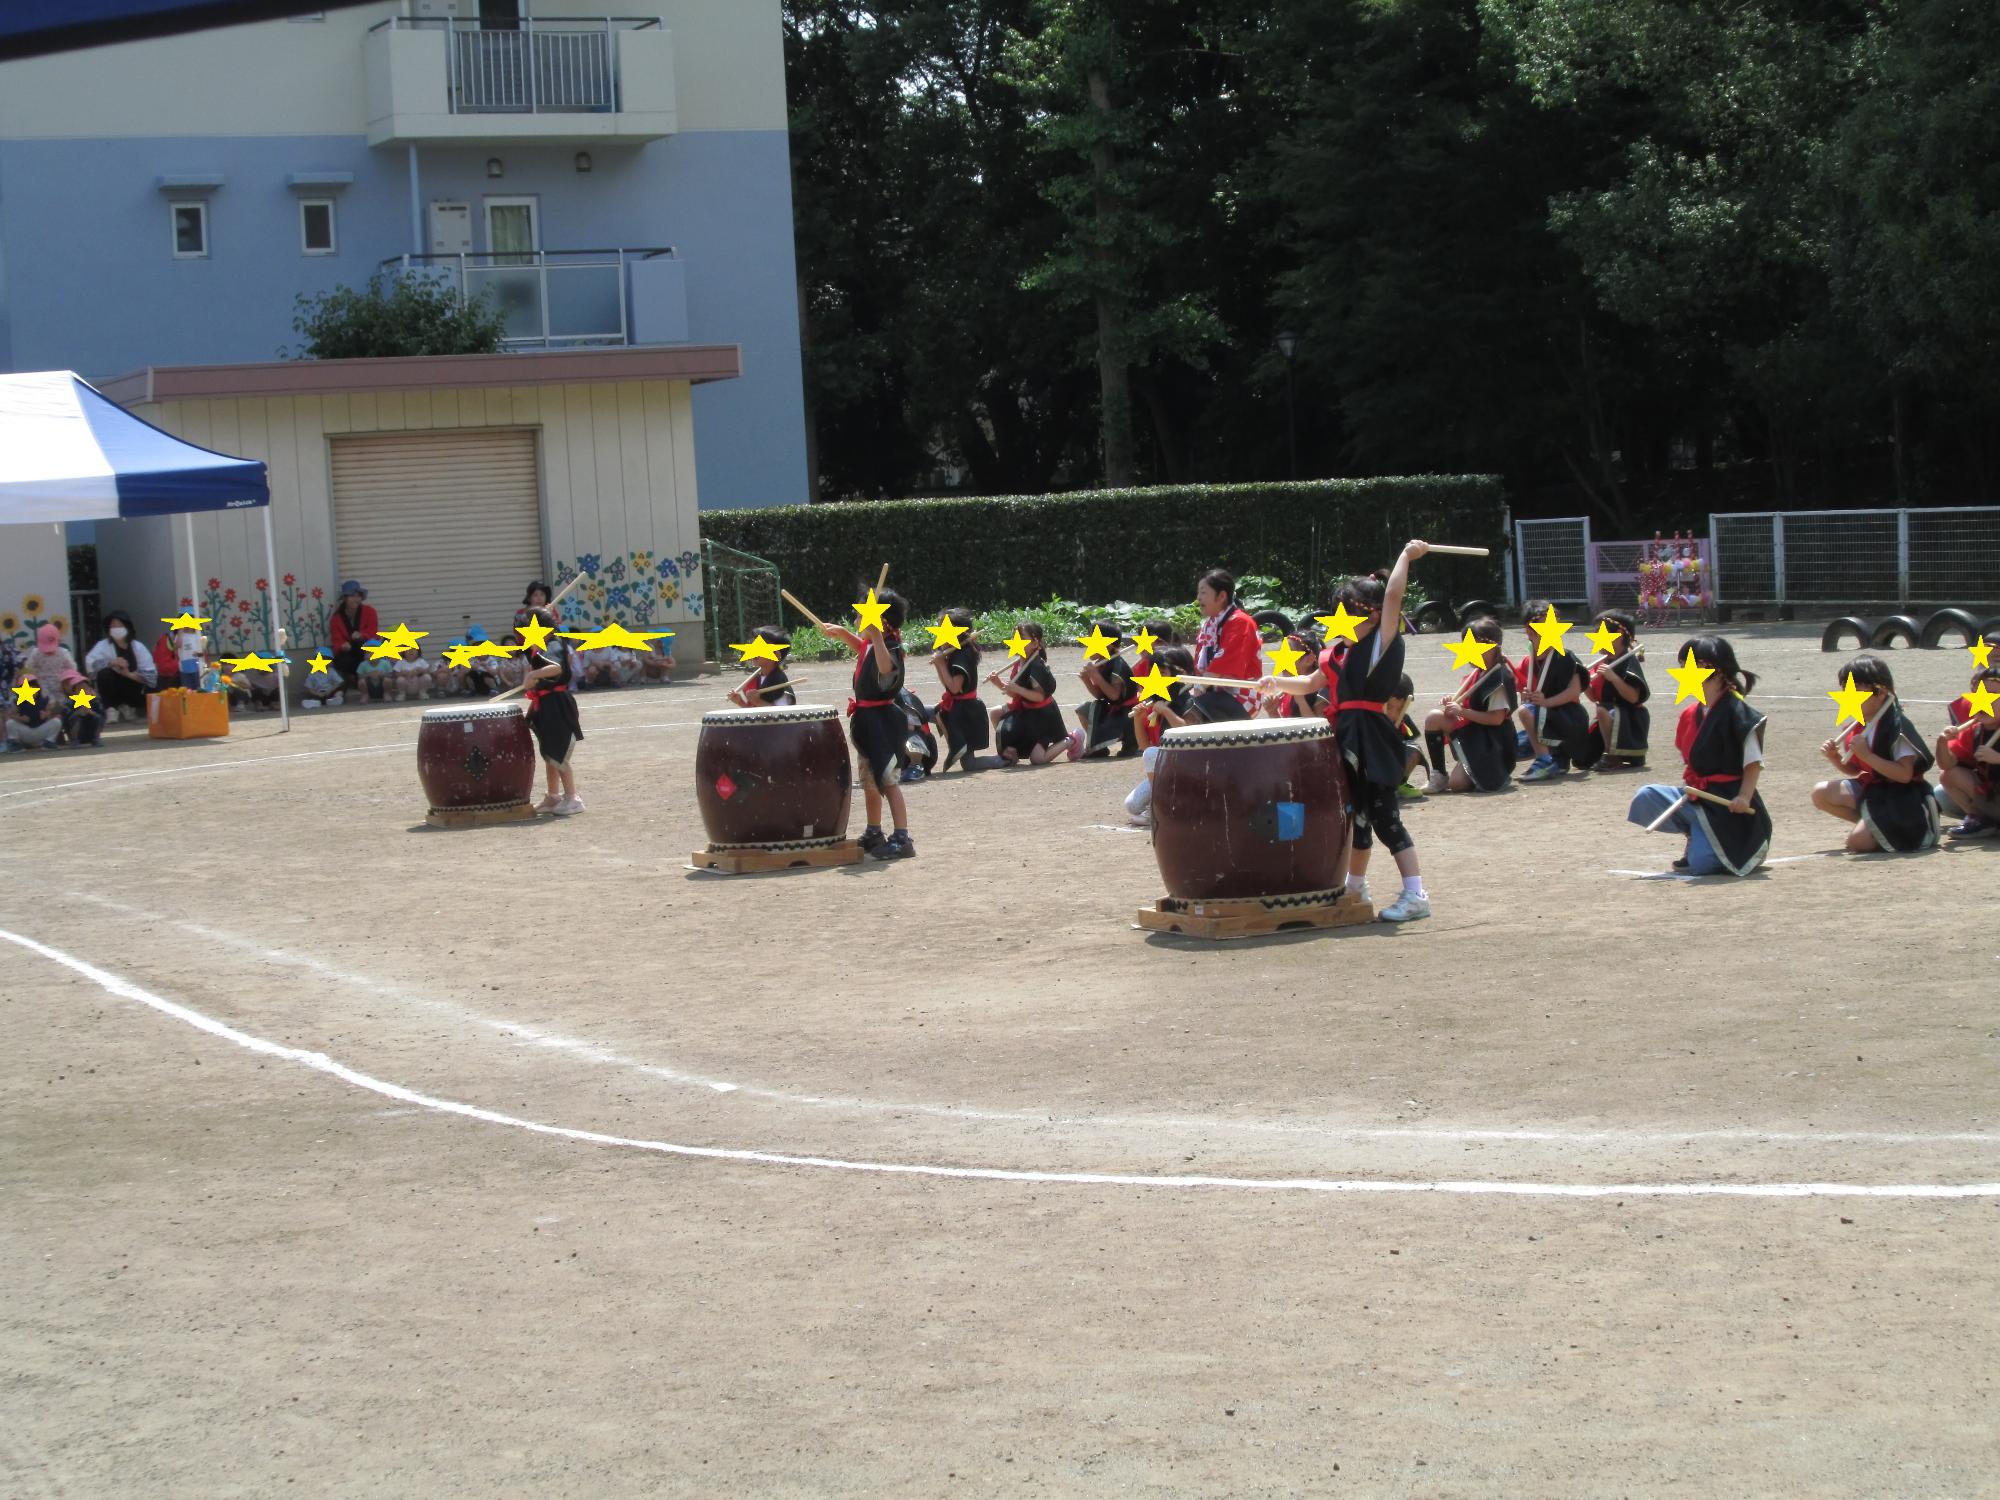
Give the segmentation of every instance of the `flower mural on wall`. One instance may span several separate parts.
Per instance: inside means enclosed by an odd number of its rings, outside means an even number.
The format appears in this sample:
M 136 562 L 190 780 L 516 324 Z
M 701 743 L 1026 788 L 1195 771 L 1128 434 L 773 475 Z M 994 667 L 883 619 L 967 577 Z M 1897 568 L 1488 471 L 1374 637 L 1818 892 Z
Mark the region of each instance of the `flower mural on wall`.
M 20 653 L 32 649 L 36 633 L 43 624 L 52 624 L 67 638 L 70 622 L 64 614 L 45 615 L 46 601 L 39 594 L 29 594 L 22 597 L 19 610 L 0 612 L 0 637 L 5 637 Z
M 697 555 L 659 556 L 648 549 L 619 554 L 582 554 L 573 562 L 559 560 L 554 574 L 558 591 L 581 574 L 587 580 L 562 601 L 565 624 L 596 629 L 614 619 L 638 629 L 672 618 L 699 617 L 702 611 Z

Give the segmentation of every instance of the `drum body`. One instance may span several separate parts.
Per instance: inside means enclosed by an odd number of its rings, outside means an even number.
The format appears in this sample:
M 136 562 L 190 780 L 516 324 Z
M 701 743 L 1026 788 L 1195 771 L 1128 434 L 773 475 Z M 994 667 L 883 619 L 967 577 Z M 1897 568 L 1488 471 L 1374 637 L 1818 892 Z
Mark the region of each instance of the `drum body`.
M 532 734 L 519 704 L 506 703 L 432 708 L 424 712 L 418 742 L 418 771 L 432 812 L 477 812 L 513 810 L 527 804 L 533 790 L 536 758 Z
M 1300 720 L 1257 720 L 1171 728 L 1164 733 L 1152 780 L 1153 847 L 1169 897 L 1189 900 L 1255 899 L 1338 892 L 1344 888 L 1350 839 L 1346 777 L 1334 733 L 1323 717 Z
M 840 712 L 828 705 L 799 705 L 710 712 L 704 715 L 696 755 L 696 795 L 711 849 L 795 849 L 832 846 L 846 837 L 854 772 Z

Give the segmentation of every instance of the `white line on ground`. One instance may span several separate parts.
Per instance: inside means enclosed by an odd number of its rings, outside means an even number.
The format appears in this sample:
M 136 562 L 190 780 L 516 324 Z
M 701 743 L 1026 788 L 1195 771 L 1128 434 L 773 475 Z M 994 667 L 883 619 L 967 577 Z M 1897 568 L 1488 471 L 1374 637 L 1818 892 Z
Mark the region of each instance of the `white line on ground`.
M 1964 1132 L 1776 1131 L 1742 1128 L 1672 1131 L 1532 1129 L 1423 1126 L 1351 1126 L 1219 1117 L 1123 1116 L 1063 1116 L 1050 1113 L 794 1093 L 750 1084 L 740 1084 L 626 1057 L 608 1048 L 487 1016 L 455 1004 L 232 932 L 185 920 L 158 918 L 154 913 L 90 892 L 70 891 L 67 896 L 135 918 L 161 920 L 204 941 L 249 952 L 270 963 L 306 970 L 339 984 L 356 987 L 589 1062 L 621 1067 L 671 1083 L 774 1104 L 859 1113 L 924 1116 L 966 1122 L 1146 1132 L 1165 1130 L 1215 1131 L 1342 1140 L 1399 1140 L 1440 1143 L 1549 1143 L 1575 1147 L 1703 1144 L 2000 1145 L 2000 1133 Z
M 36 784 L 0 794 L 0 800 L 110 782 L 153 777 L 194 774 L 206 771 L 243 766 L 258 766 L 288 761 L 410 748 L 404 741 L 270 756 L 249 756 L 223 761 L 215 761 L 147 770 L 115 773 L 69 781 Z
M 1866 1198 L 1961 1199 L 2000 1197 L 2000 1183 L 1946 1184 L 1750 1183 L 1646 1183 L 1616 1184 L 1380 1179 L 1242 1178 L 1187 1174 L 1168 1176 L 957 1167 L 923 1163 L 878 1162 L 717 1147 L 702 1147 L 609 1134 L 527 1120 L 457 1101 L 441 1099 L 368 1075 L 321 1053 L 285 1046 L 237 1029 L 30 938 L 0 928 L 0 937 L 82 976 L 110 994 L 133 1001 L 247 1051 L 297 1064 L 381 1096 L 431 1111 L 576 1142 L 690 1158 L 758 1165 L 959 1180 L 1162 1189 L 1221 1189 L 1358 1194 L 1429 1193 L 1460 1195 L 1577 1198 L 1629 1197 Z

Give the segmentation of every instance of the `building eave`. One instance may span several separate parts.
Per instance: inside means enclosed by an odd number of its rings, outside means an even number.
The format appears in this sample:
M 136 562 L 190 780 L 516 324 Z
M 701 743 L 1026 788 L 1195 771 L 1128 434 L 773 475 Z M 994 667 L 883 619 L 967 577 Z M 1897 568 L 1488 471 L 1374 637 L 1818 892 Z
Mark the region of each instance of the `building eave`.
M 695 384 L 739 378 L 743 374 L 740 344 L 573 349 L 491 354 L 289 361 L 145 368 L 94 384 L 105 396 L 125 406 L 172 400 L 220 399 L 445 388 L 471 388 L 655 380 L 684 381 Z

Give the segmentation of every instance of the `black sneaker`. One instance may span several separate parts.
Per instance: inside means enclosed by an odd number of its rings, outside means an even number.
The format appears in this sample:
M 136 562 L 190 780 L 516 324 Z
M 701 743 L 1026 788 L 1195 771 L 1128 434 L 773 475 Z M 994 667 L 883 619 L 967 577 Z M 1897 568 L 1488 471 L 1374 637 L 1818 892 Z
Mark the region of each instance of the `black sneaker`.
M 912 839 L 906 831 L 897 831 L 873 851 L 873 857 L 878 860 L 886 861 L 915 857 L 916 853 Z
M 858 841 L 859 847 L 863 853 L 871 853 L 885 844 L 886 840 L 884 835 L 879 828 L 871 828 L 864 831 Z

